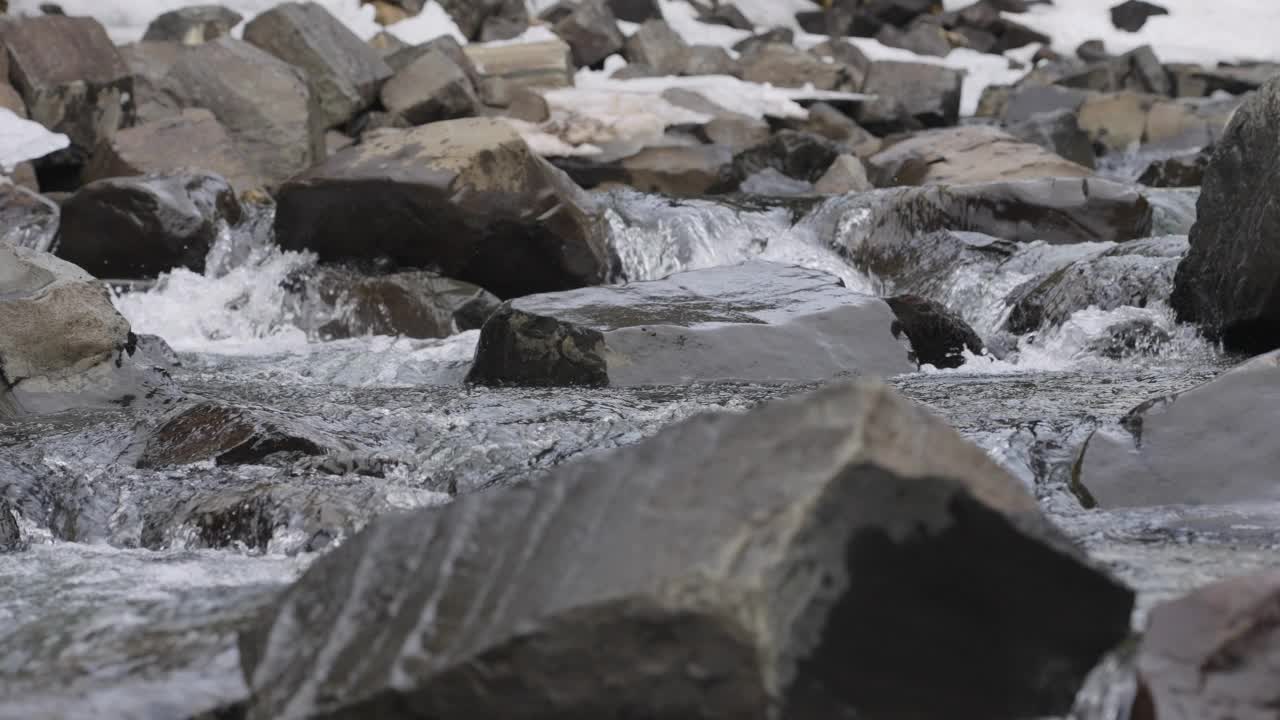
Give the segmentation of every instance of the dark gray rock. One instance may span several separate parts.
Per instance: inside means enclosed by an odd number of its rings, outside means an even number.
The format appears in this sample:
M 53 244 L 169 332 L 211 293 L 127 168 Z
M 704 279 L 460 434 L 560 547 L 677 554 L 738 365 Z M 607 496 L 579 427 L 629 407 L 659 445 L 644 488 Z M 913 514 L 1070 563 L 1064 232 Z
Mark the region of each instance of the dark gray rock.
M 1276 120 L 1280 115 L 1280 79 L 1269 83 L 1238 109 L 1204 172 L 1197 219 L 1190 235 L 1191 250 L 1178 270 L 1171 302 L 1180 320 L 1198 323 L 1209 336 L 1221 339 L 1228 348 L 1260 353 L 1280 346 L 1280 207 L 1270 201 L 1280 163 L 1280 136 Z
M 964 354 L 966 350 L 975 355 L 981 355 L 984 351 L 984 342 L 966 321 L 940 303 L 916 295 L 900 295 L 885 299 L 897 318 L 893 326 L 894 336 L 905 335 L 911 343 L 913 360 L 921 365 L 927 364 L 939 368 L 955 368 L 964 364 Z
M 1146 316 L 1118 320 L 1107 323 L 1099 332 L 1085 344 L 1085 352 L 1091 354 L 1115 360 L 1119 360 L 1146 355 L 1155 355 L 1166 347 L 1172 339 L 1171 334 L 1157 323 L 1153 317 Z
M 55 245 L 56 254 L 101 278 L 149 278 L 182 266 L 198 272 L 203 271 L 208 253 L 223 225 L 239 223 L 241 207 L 231 186 L 221 177 L 210 174 L 173 174 L 99 180 L 85 186 L 63 205 L 61 223 Z
M 857 117 L 860 124 L 876 133 L 876 125 L 892 125 L 896 109 L 886 116 L 884 106 L 887 102 L 890 108 L 900 105 L 907 115 L 927 127 L 952 126 L 958 121 L 963 80 L 963 72 L 937 65 L 892 61 L 877 61 L 872 64 L 861 91 L 881 99 L 864 104 Z
M 1104 41 L 1097 39 L 1085 41 L 1078 46 L 1076 50 L 1076 56 L 1081 60 L 1087 63 L 1092 63 L 1111 60 L 1113 56 L 1106 51 Z
M 619 20 L 635 23 L 643 23 L 649 20 L 663 20 L 663 13 L 657 0 L 608 0 L 610 9 Z
M 44 251 L 48 249 L 57 231 L 60 218 L 60 207 L 48 199 L 25 188 L 10 184 L 0 184 L 0 242 L 30 249 Z
M 430 50 L 399 72 L 382 86 L 380 93 L 382 104 L 388 111 L 401 117 L 410 125 L 422 125 L 434 122 L 476 116 L 482 107 L 475 85 L 465 70 L 442 50 Z
M 278 453 L 296 457 L 318 455 L 347 448 L 344 442 L 330 434 L 307 425 L 302 419 L 263 409 L 235 406 L 213 401 L 205 401 L 175 409 L 140 441 L 142 448 L 136 464 L 140 468 L 154 468 L 188 464 L 210 460 L 219 465 L 259 464 L 270 456 Z
M 882 144 L 880 139 L 859 125 L 847 115 L 829 104 L 818 102 L 808 107 L 808 117 L 803 120 L 791 120 L 784 122 L 784 127 L 819 135 L 842 145 L 861 157 L 866 157 L 878 152 Z
M 1171 188 L 1198 187 L 1202 185 L 1204 174 L 1212 156 L 1213 147 L 1209 147 L 1202 150 L 1177 155 L 1159 160 L 1152 161 L 1138 178 L 1138 182 L 1147 186 Z
M 1165 96 L 1172 95 L 1172 86 L 1168 75 L 1150 46 L 1143 46 L 1128 53 L 1090 65 L 1081 72 L 1064 77 L 1056 82 L 1065 86 L 1101 92 L 1131 91 Z
M 303 73 L 293 66 L 247 43 L 225 37 L 185 51 L 167 74 L 166 83 L 186 107 L 203 107 L 211 111 L 230 133 L 243 155 L 266 182 L 275 185 L 311 166 L 326 154 L 324 144 L 325 119 Z
M 1104 507 L 1164 506 L 1177 504 L 1200 505 L 1269 502 L 1280 500 L 1280 487 L 1275 470 L 1280 457 L 1276 444 L 1268 440 L 1280 379 L 1280 355 L 1272 353 L 1254 358 L 1211 381 L 1182 393 L 1149 401 L 1130 412 L 1119 425 L 1098 430 L 1087 440 L 1074 470 L 1074 485 L 1086 501 Z
M 1097 164 L 1089 134 L 1081 128 L 1075 112 L 1064 109 L 1051 112 L 1036 114 L 1023 121 L 1005 126 L 1008 133 L 1024 141 L 1033 143 L 1081 166 L 1092 169 Z
M 15 552 L 25 549 L 27 544 L 23 541 L 21 531 L 11 506 L 6 499 L 0 497 L 0 554 Z
M 841 146 L 825 138 L 809 133 L 784 129 L 770 137 L 766 142 L 738 153 L 733 159 L 732 176 L 740 182 L 766 169 L 772 169 L 788 177 L 810 183 L 818 181 L 843 151 Z
M 135 336 L 134 348 L 131 356 L 139 363 L 145 363 L 153 367 L 168 369 L 182 366 L 182 362 L 175 350 L 161 337 L 156 335 L 143 334 Z
M 1081 90 L 1053 85 L 1028 85 L 1015 88 L 1010 92 L 1004 109 L 1001 115 L 1007 124 L 1015 125 L 1027 122 L 1038 115 L 1065 111 L 1074 114 L 1078 113 L 1088 97 L 1087 93 Z
M 493 41 L 512 38 L 524 32 L 529 26 L 528 10 L 524 0 L 438 0 L 439 4 L 445 9 L 469 40 Z
M 175 42 L 185 45 L 197 45 L 230 34 L 231 30 L 243 20 L 243 16 L 227 7 L 219 5 L 194 5 L 163 13 L 150 23 L 143 36 L 143 42 Z
M 1075 311 L 1091 307 L 1105 311 L 1127 306 L 1141 308 L 1166 300 L 1170 294 L 1176 267 L 1188 248 L 1185 236 L 1166 236 L 1121 243 L 1115 247 L 1076 261 L 1054 272 L 1032 279 L 1011 293 L 1007 301 L 1011 308 L 1004 328 L 1011 332 L 1020 334 L 1063 324 Z
M 926 20 L 913 22 L 905 32 L 892 25 L 884 25 L 876 35 L 876 39 L 882 44 L 891 47 L 905 49 L 920 55 L 944 57 L 950 53 L 952 46 L 943 27 L 938 23 Z
M 553 22 L 552 31 L 568 44 L 572 50 L 574 64 L 579 67 L 592 67 L 602 62 L 605 58 L 622 50 L 626 39 L 618 27 L 617 19 L 605 0 L 582 0 L 568 8 L 568 13 Z
M 707 145 L 650 147 L 619 161 L 598 162 L 588 158 L 557 158 L 554 165 L 566 172 L 573 181 L 586 188 L 593 188 L 607 184 L 623 184 L 644 192 L 660 193 L 677 197 L 699 196 L 723 191 L 731 175 L 733 149 L 724 145 L 711 144 Z
M 1215 582 L 1181 598 L 1158 605 L 1151 611 L 1137 659 L 1140 700 L 1132 717 L 1137 720 L 1228 720 L 1269 717 L 1280 704 L 1280 630 L 1274 620 L 1274 609 L 1280 602 L 1280 573 L 1273 569 L 1246 576 Z
M 650 67 L 662 75 L 674 75 L 680 72 L 688 45 L 664 20 L 651 20 L 646 22 L 625 41 L 625 56 L 629 63 L 644 65 Z
M 285 184 L 279 192 L 275 228 L 277 240 L 284 248 L 313 250 L 324 260 L 365 260 L 384 258 L 399 267 L 434 267 L 445 275 L 476 284 L 504 298 L 600 283 L 609 279 L 614 271 L 601 215 L 593 200 L 568 178 L 534 153 L 504 121 L 493 119 L 467 119 L 437 123 L 406 131 L 377 133 Z
M 894 338 L 891 328 L 895 318 L 885 301 L 849 291 L 836 278 L 817 271 L 759 261 L 739 265 L 679 273 L 664 280 L 527 297 L 505 303 L 484 325 L 469 382 L 487 384 L 621 386 L 682 384 L 722 380 L 778 382 L 824 380 L 847 374 L 890 375 L 913 370 L 905 343 Z
M 734 44 L 733 49 L 740 53 L 747 53 L 760 46 L 773 44 L 786 45 L 793 45 L 795 38 L 794 30 L 788 27 L 776 27 L 753 35 Z
M 1150 17 L 1169 14 L 1168 9 L 1145 0 L 1127 0 L 1111 8 L 1110 13 L 1113 26 L 1126 32 L 1135 33 L 1142 29 Z
M 358 112 L 371 106 L 378 97 L 379 87 L 394 73 L 374 48 L 364 42 L 320 4 L 313 2 L 284 2 L 255 17 L 244 29 L 244 40 L 305 71 L 319 109 L 321 123 L 327 128 L 343 124 Z
M 636 446 L 562 467 L 535 484 L 461 497 L 448 506 L 382 518 L 314 563 L 240 638 L 240 657 L 251 695 L 248 717 L 309 716 L 392 717 L 406 711 L 434 718 L 657 718 L 762 720 L 773 717 L 957 717 L 999 719 L 1062 714 L 1100 656 L 1128 635 L 1133 593 L 1086 562 L 1043 517 L 1021 484 L 936 418 L 877 383 L 839 384 L 806 397 L 770 403 L 745 414 L 701 415 Z
M 705 23 L 725 26 L 748 31 L 755 31 L 755 25 L 735 4 L 716 2 L 709 8 L 700 8 L 700 20 Z
M 872 65 L 871 59 L 853 43 L 836 38 L 822 42 L 809 51 L 820 58 L 830 58 L 832 61 L 846 66 L 854 76 L 855 89 L 861 89 L 863 82 Z

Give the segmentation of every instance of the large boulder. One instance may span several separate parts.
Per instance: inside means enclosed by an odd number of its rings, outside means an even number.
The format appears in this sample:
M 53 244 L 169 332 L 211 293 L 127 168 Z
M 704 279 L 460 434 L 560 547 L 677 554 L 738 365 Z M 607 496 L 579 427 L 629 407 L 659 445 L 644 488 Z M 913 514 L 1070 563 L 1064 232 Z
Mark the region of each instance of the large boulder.
M 1100 429 L 1091 436 L 1081 452 L 1073 474 L 1077 492 L 1088 501 L 1104 507 L 1223 504 L 1280 501 L 1280 484 L 1275 473 L 1280 452 L 1270 438 L 1270 418 L 1280 394 L 1280 354 L 1270 353 L 1255 358 L 1202 385 L 1182 393 L 1148 401 L 1131 411 L 1118 426 Z
M 561 172 L 534 154 L 510 126 L 498 119 L 467 119 L 436 123 L 411 130 L 379 132 L 286 183 L 279 192 L 275 227 L 278 242 L 287 249 L 315 251 L 324 260 L 364 260 L 382 257 L 401 267 L 432 267 L 450 277 L 474 283 L 504 298 L 602 283 L 611 277 L 613 269 L 601 214 L 592 199 Z
M 133 89 L 136 124 L 144 124 L 180 114 L 183 106 L 176 92 L 171 92 L 168 87 L 168 73 L 188 47 L 176 42 L 139 42 L 120 46 L 119 50 L 128 65 L 133 77 Z
M 964 74 L 960 71 L 938 65 L 895 61 L 877 61 L 872 63 L 861 90 L 880 99 L 862 105 L 857 118 L 861 124 L 874 132 L 877 126 L 882 126 L 896 116 L 897 108 L 925 127 L 953 126 L 958 122 Z
M 323 116 L 301 70 L 247 43 L 226 36 L 183 52 L 166 77 L 166 87 L 178 94 L 185 107 L 206 107 L 228 129 L 242 153 L 268 183 L 276 184 L 309 167 L 325 155 Z
M 31 119 L 54 131 L 66 134 L 83 155 L 87 155 L 101 140 L 110 138 L 118 128 L 132 122 L 134 114 L 133 79 L 129 68 L 101 25 L 93 18 L 46 15 L 38 17 L 6 17 L 0 20 L 0 40 L 8 51 L 10 77 L 26 102 Z
M 723 380 L 786 382 L 825 380 L 847 374 L 891 375 L 913 370 L 905 343 L 895 339 L 892 327 L 896 317 L 884 301 L 847 290 L 838 279 L 817 271 L 759 261 L 745 264 L 679 273 L 663 280 L 526 297 L 505 303 L 484 325 L 469 381 L 484 384 L 564 385 L 664 385 Z
M 1280 346 L 1280 206 L 1270 201 L 1280 164 L 1280 78 L 1268 83 L 1237 110 L 1204 172 L 1197 219 L 1190 233 L 1191 250 L 1178 269 L 1171 302 L 1180 320 L 1198 323 L 1207 334 L 1222 341 L 1230 349 L 1260 353 Z
M 939 420 L 879 383 L 840 384 L 799 399 L 772 402 L 747 413 L 698 415 L 634 447 L 566 465 L 533 484 L 461 497 L 447 506 L 382 518 L 320 559 L 240 636 L 240 659 L 251 694 L 248 718 L 297 717 L 568 718 L 922 718 L 958 717 L 994 720 L 1063 714 L 1099 657 L 1128 634 L 1133 593 L 1086 562 L 1043 517 L 1021 484 Z
M 869 176 L 876 185 L 883 187 L 900 185 L 961 184 L 1050 177 L 1079 178 L 1091 176 L 1091 170 L 1044 149 L 1038 145 L 1022 141 L 999 129 L 987 126 L 966 126 L 921 132 L 894 143 L 867 160 Z
M 113 307 L 107 288 L 81 269 L 50 254 L 0 243 L 0 417 L 52 412 L 94 401 L 120 401 L 124 397 L 116 380 L 117 370 L 129 361 L 132 339 L 129 324 Z
M 543 16 L 553 23 L 552 31 L 571 47 L 574 63 L 579 67 L 595 66 L 609 56 L 621 51 L 626 39 L 619 28 L 615 17 L 606 0 L 581 0 L 575 4 L 561 4 L 549 11 L 556 13 L 554 19 Z
M 408 123 L 415 125 L 474 116 L 479 112 L 481 105 L 475 85 L 465 69 L 443 50 L 431 49 L 396 74 L 382 86 L 380 93 L 382 104 L 388 111 L 404 118 Z
M 56 254 L 101 278 L 151 278 L 180 266 L 202 273 L 206 258 L 222 227 L 240 221 L 241 207 L 234 191 L 224 179 L 216 175 L 183 173 L 99 180 L 86 185 L 62 206 L 62 219 L 55 245 Z
M 225 178 L 238 193 L 261 187 L 265 184 L 238 148 L 229 131 L 206 109 L 187 109 L 176 115 L 159 119 L 119 131 L 112 140 L 100 142 L 83 174 L 86 183 L 106 178 L 171 173 L 192 169 L 214 173 Z
M 245 40 L 305 72 L 320 110 L 320 120 L 326 128 L 344 123 L 358 112 L 372 105 L 378 97 L 379 87 L 394 74 L 376 50 L 364 42 L 320 4 L 313 2 L 288 2 L 277 5 L 254 18 L 243 31 Z
M 508 107 L 520 91 L 527 88 L 547 88 L 568 87 L 574 85 L 574 68 L 570 47 L 560 39 L 539 42 L 487 45 L 469 45 L 465 50 L 466 57 L 476 70 L 480 95 L 485 104 L 496 107 Z
M 1248 576 L 1219 581 L 1180 598 L 1157 606 L 1151 612 L 1137 660 L 1139 691 L 1132 718 L 1136 720 L 1261 720 L 1274 717 L 1280 704 L 1280 625 L 1276 624 L 1275 609 L 1280 603 L 1280 572 L 1271 569 Z
M 198 45 L 230 34 L 231 30 L 243 20 L 243 16 L 233 10 L 221 5 L 193 5 L 163 13 L 155 18 L 148 26 L 142 39 L 147 42 L 175 42 L 185 45 Z

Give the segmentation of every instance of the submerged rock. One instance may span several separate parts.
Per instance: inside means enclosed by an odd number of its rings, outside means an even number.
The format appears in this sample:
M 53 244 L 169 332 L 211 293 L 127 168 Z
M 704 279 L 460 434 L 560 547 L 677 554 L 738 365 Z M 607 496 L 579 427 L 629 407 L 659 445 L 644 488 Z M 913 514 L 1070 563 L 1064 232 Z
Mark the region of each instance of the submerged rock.
M 745 264 L 679 273 L 663 280 L 526 297 L 506 303 L 484 324 L 469 382 L 485 384 L 560 385 L 662 385 L 721 380 L 778 382 L 823 380 L 846 375 L 891 375 L 913 370 L 904 344 L 893 337 L 894 314 L 883 300 L 848 291 L 839 280 L 822 272 L 754 260 Z
M 0 182 L 0 242 L 36 250 L 47 251 L 57 231 L 60 219 L 60 207 L 41 195 L 14 184 Z
M 1270 418 L 1280 394 L 1280 354 L 1272 353 L 1251 360 L 1198 387 L 1179 394 L 1152 400 L 1134 409 L 1116 426 L 1096 431 L 1083 447 L 1074 472 L 1077 492 L 1101 507 L 1222 504 L 1279 501 L 1280 488 L 1275 469 L 1280 462 L 1280 449 L 1272 442 Z
M 915 295 L 901 295 L 885 299 L 897 318 L 893 326 L 895 336 L 902 332 L 911 342 L 913 359 L 921 365 L 927 364 L 939 368 L 955 368 L 964 364 L 965 350 L 977 356 L 984 352 L 984 342 L 965 320 L 939 303 Z
M 206 401 L 175 410 L 142 440 L 143 447 L 136 463 L 138 468 L 153 468 L 194 463 L 211 460 L 219 465 L 256 464 L 276 453 L 295 455 L 320 455 L 346 447 L 343 442 L 327 432 L 308 426 L 303 420 L 270 411 Z
M 411 130 L 380 132 L 288 182 L 280 189 L 275 225 L 278 243 L 288 250 L 311 250 L 328 261 L 386 259 L 401 267 L 435 267 L 444 275 L 477 284 L 503 298 L 601 283 L 614 273 L 601 214 L 594 201 L 564 174 L 534 154 L 509 125 L 497 119 L 465 119 L 432 124 Z

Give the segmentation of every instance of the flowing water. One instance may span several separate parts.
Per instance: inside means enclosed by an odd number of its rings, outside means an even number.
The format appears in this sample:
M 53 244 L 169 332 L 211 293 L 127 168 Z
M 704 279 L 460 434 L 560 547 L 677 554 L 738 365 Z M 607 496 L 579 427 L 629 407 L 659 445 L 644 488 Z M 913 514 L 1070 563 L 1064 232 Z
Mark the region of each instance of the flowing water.
M 371 337 L 321 343 L 304 331 L 316 314 L 343 312 L 290 292 L 288 278 L 314 264 L 313 258 L 271 247 L 269 210 L 258 209 L 252 222 L 222 236 L 204 276 L 177 270 L 148 290 L 120 294 L 116 301 L 137 332 L 161 335 L 180 353 L 181 365 L 168 370 L 181 392 L 295 415 L 342 441 L 344 452 L 325 460 L 283 461 L 254 466 L 197 465 L 151 471 L 134 468 L 137 434 L 154 425 L 164 408 L 147 405 L 14 422 L 0 428 L 0 488 L 20 511 L 31 550 L 0 558 L 0 717 L 188 717 L 242 698 L 235 629 L 305 568 L 318 551 L 336 545 L 378 513 L 448 502 L 451 495 L 521 481 L 568 459 L 636 442 L 672 422 L 706 410 L 740 411 L 767 399 L 804 391 L 806 387 L 738 384 L 624 389 L 490 389 L 461 385 L 478 333 L 472 330 L 440 341 Z M 926 370 L 890 379 L 906 395 L 929 406 L 1011 470 L 1040 498 L 1047 513 L 1097 559 L 1139 590 L 1135 628 L 1152 604 L 1217 578 L 1245 572 L 1278 559 L 1277 508 L 1171 508 L 1117 511 L 1085 510 L 1068 489 L 1067 477 L 1076 449 L 1092 429 L 1115 420 L 1144 399 L 1185 389 L 1213 377 L 1238 359 L 1222 356 L 1156 305 L 1079 310 L 1060 326 L 1000 341 L 999 356 L 974 357 L 961 370 Z M 845 199 L 786 203 L 677 201 L 629 192 L 604 195 L 614 244 L 632 281 L 758 257 L 824 269 L 863 292 L 887 292 L 891 283 L 856 271 L 833 247 L 844 233 L 856 232 L 859 217 Z M 936 292 L 991 340 L 1009 312 L 1003 296 L 1029 278 L 1110 245 L 1051 247 L 1031 243 L 998 262 L 958 263 L 937 280 Z M 1080 699 L 1079 719 L 1119 720 L 1132 682 L 1119 655 L 1101 666 Z M 1162 330 L 1160 342 L 1145 351 L 1118 357 L 1097 349 L 1108 327 L 1136 319 Z M 1193 207 L 1194 194 L 1172 193 L 1160 206 L 1172 227 Z

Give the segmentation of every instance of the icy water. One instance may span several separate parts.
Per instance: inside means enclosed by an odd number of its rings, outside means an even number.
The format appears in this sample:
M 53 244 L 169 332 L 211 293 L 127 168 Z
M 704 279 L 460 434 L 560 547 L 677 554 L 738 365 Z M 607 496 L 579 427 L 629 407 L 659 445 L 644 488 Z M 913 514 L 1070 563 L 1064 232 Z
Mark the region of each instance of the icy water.
M 182 366 L 170 370 L 176 388 L 190 395 L 265 407 L 301 418 L 341 439 L 351 451 L 339 457 L 259 466 L 136 470 L 136 439 L 161 413 L 155 406 L 81 413 L 0 426 L 0 486 L 23 513 L 21 523 L 34 542 L 29 551 L 0 558 L 0 718 L 87 717 L 182 718 L 217 709 L 244 694 L 235 645 L 235 630 L 314 559 L 382 512 L 448 502 L 451 495 L 519 482 L 571 458 L 636 442 L 670 423 L 707 410 L 740 411 L 767 399 L 805 391 L 807 386 L 719 384 L 709 386 L 579 390 L 470 388 L 460 385 L 478 334 L 470 331 L 441 341 L 373 337 L 320 343 L 298 328 L 302 316 L 341 311 L 289 294 L 285 279 L 311 265 L 311 258 L 270 248 L 268 212 L 248 228 L 224 235 L 205 276 L 177 271 L 149 291 L 121 295 L 116 302 L 138 332 L 159 334 L 180 351 Z M 1002 341 L 1001 358 L 977 357 L 960 370 L 921 372 L 889 379 L 901 392 L 933 409 L 1028 484 L 1057 523 L 1140 593 L 1135 628 L 1152 604 L 1217 578 L 1243 573 L 1280 559 L 1279 508 L 1170 508 L 1113 512 L 1085 510 L 1067 488 L 1068 469 L 1083 438 L 1148 398 L 1182 390 L 1211 378 L 1239 359 L 1222 357 L 1158 306 L 1084 309 L 1056 328 Z M 780 204 L 685 202 L 623 192 L 605 196 L 615 245 L 633 281 L 758 257 L 828 270 L 856 291 L 888 292 L 886 280 L 863 275 L 831 248 L 843 233 L 856 232 L 858 219 L 837 200 Z M 940 277 L 936 291 L 990 340 L 1005 317 L 1004 294 L 1037 274 L 1106 245 L 1046 248 L 1032 243 L 1000 263 L 957 264 Z M 1095 349 L 1106 325 L 1134 317 L 1166 330 L 1168 339 L 1153 353 L 1110 360 Z M 1082 695 L 1078 719 L 1119 720 L 1128 686 L 1123 661 L 1105 664 Z M 244 516 L 244 526 L 211 528 L 200 519 L 231 506 Z M 1174 226 L 1190 206 L 1186 194 L 1171 197 L 1164 211 Z

